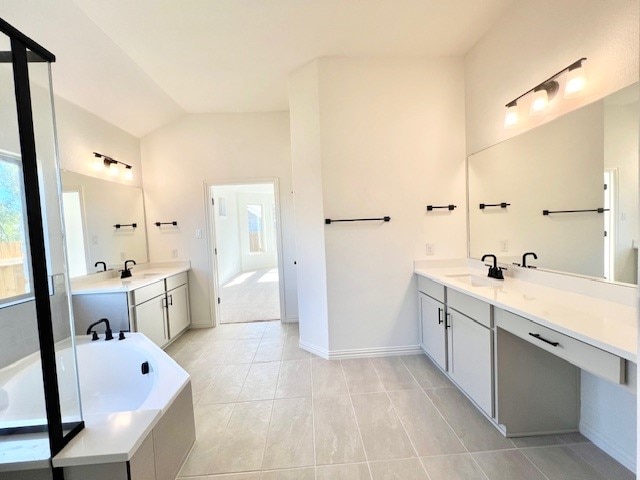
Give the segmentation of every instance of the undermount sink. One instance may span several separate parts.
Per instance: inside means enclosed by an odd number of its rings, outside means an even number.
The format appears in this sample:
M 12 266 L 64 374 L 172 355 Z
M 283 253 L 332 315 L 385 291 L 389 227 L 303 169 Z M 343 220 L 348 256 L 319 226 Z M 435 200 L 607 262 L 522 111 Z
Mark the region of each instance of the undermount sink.
M 452 278 L 456 280 L 471 286 L 478 287 L 501 287 L 504 281 L 480 276 L 473 274 L 457 274 L 455 275 L 447 275 L 447 277 Z

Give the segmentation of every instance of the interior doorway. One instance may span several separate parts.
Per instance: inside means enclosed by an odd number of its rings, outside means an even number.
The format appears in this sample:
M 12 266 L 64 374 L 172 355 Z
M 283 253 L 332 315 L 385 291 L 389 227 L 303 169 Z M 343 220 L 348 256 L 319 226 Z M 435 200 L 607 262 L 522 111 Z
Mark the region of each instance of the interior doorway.
M 282 320 L 281 307 L 282 303 L 279 210 L 276 179 L 262 180 L 210 184 L 207 189 L 210 221 L 210 247 L 212 254 L 212 271 L 214 293 L 212 309 L 215 313 L 216 324 Z

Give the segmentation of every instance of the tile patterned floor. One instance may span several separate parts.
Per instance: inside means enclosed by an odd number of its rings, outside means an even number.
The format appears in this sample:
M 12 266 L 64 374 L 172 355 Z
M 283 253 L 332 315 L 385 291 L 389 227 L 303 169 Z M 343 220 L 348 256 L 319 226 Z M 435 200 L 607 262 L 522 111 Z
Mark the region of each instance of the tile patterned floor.
M 330 361 L 322 360 L 299 349 L 297 324 L 282 325 L 278 322 L 222 325 L 215 329 L 190 331 L 168 348 L 168 352 L 192 374 L 197 434 L 197 441 L 180 473 L 179 480 L 511 480 L 630 480 L 636 477 L 579 434 L 561 435 L 510 440 L 503 437 L 423 355 Z
M 260 270 L 244 272 L 238 274 L 222 286 L 220 310 L 222 323 L 239 323 L 280 319 L 278 268 L 268 268 Z

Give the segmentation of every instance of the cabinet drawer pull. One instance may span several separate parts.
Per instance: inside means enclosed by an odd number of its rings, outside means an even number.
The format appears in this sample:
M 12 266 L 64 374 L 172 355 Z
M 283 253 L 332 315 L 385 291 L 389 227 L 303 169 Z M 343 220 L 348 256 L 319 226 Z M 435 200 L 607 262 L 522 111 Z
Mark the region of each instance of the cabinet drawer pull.
M 451 314 L 447 312 L 445 315 L 445 320 L 444 325 L 445 329 L 450 328 L 451 324 L 449 320 L 449 322 L 446 320 L 451 318 Z
M 438 308 L 438 324 L 442 324 L 443 323 L 442 314 L 443 312 L 442 308 Z
M 535 338 L 555 347 L 559 346 L 559 342 L 553 342 L 542 337 L 540 334 L 534 333 L 529 332 L 529 335 Z
M 173 306 L 173 300 L 172 295 L 169 295 L 169 305 L 172 306 Z

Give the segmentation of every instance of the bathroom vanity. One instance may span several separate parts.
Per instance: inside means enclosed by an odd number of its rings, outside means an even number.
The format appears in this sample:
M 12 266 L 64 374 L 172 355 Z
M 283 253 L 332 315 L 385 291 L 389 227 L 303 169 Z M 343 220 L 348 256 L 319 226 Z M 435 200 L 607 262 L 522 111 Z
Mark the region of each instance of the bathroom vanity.
M 143 333 L 160 347 L 165 347 L 173 341 L 190 326 L 188 271 L 190 267 L 188 262 L 177 262 L 169 264 L 148 264 L 135 267 L 131 278 L 121 279 L 112 272 L 84 277 L 73 281 L 72 290 L 75 326 L 79 334 L 84 333 L 89 325 L 101 318 L 108 318 L 114 332 L 121 331 L 133 331 Z
M 600 295 L 599 291 L 616 287 L 582 278 L 568 277 L 550 273 L 516 269 L 504 280 L 488 279 L 485 267 L 474 259 L 429 266 L 428 262 L 416 265 L 420 307 L 420 345 L 425 352 L 451 380 L 505 436 L 526 436 L 578 431 L 580 422 L 580 389 L 581 369 L 613 384 L 626 385 L 635 373 L 637 328 L 632 294 L 611 300 L 610 291 Z

